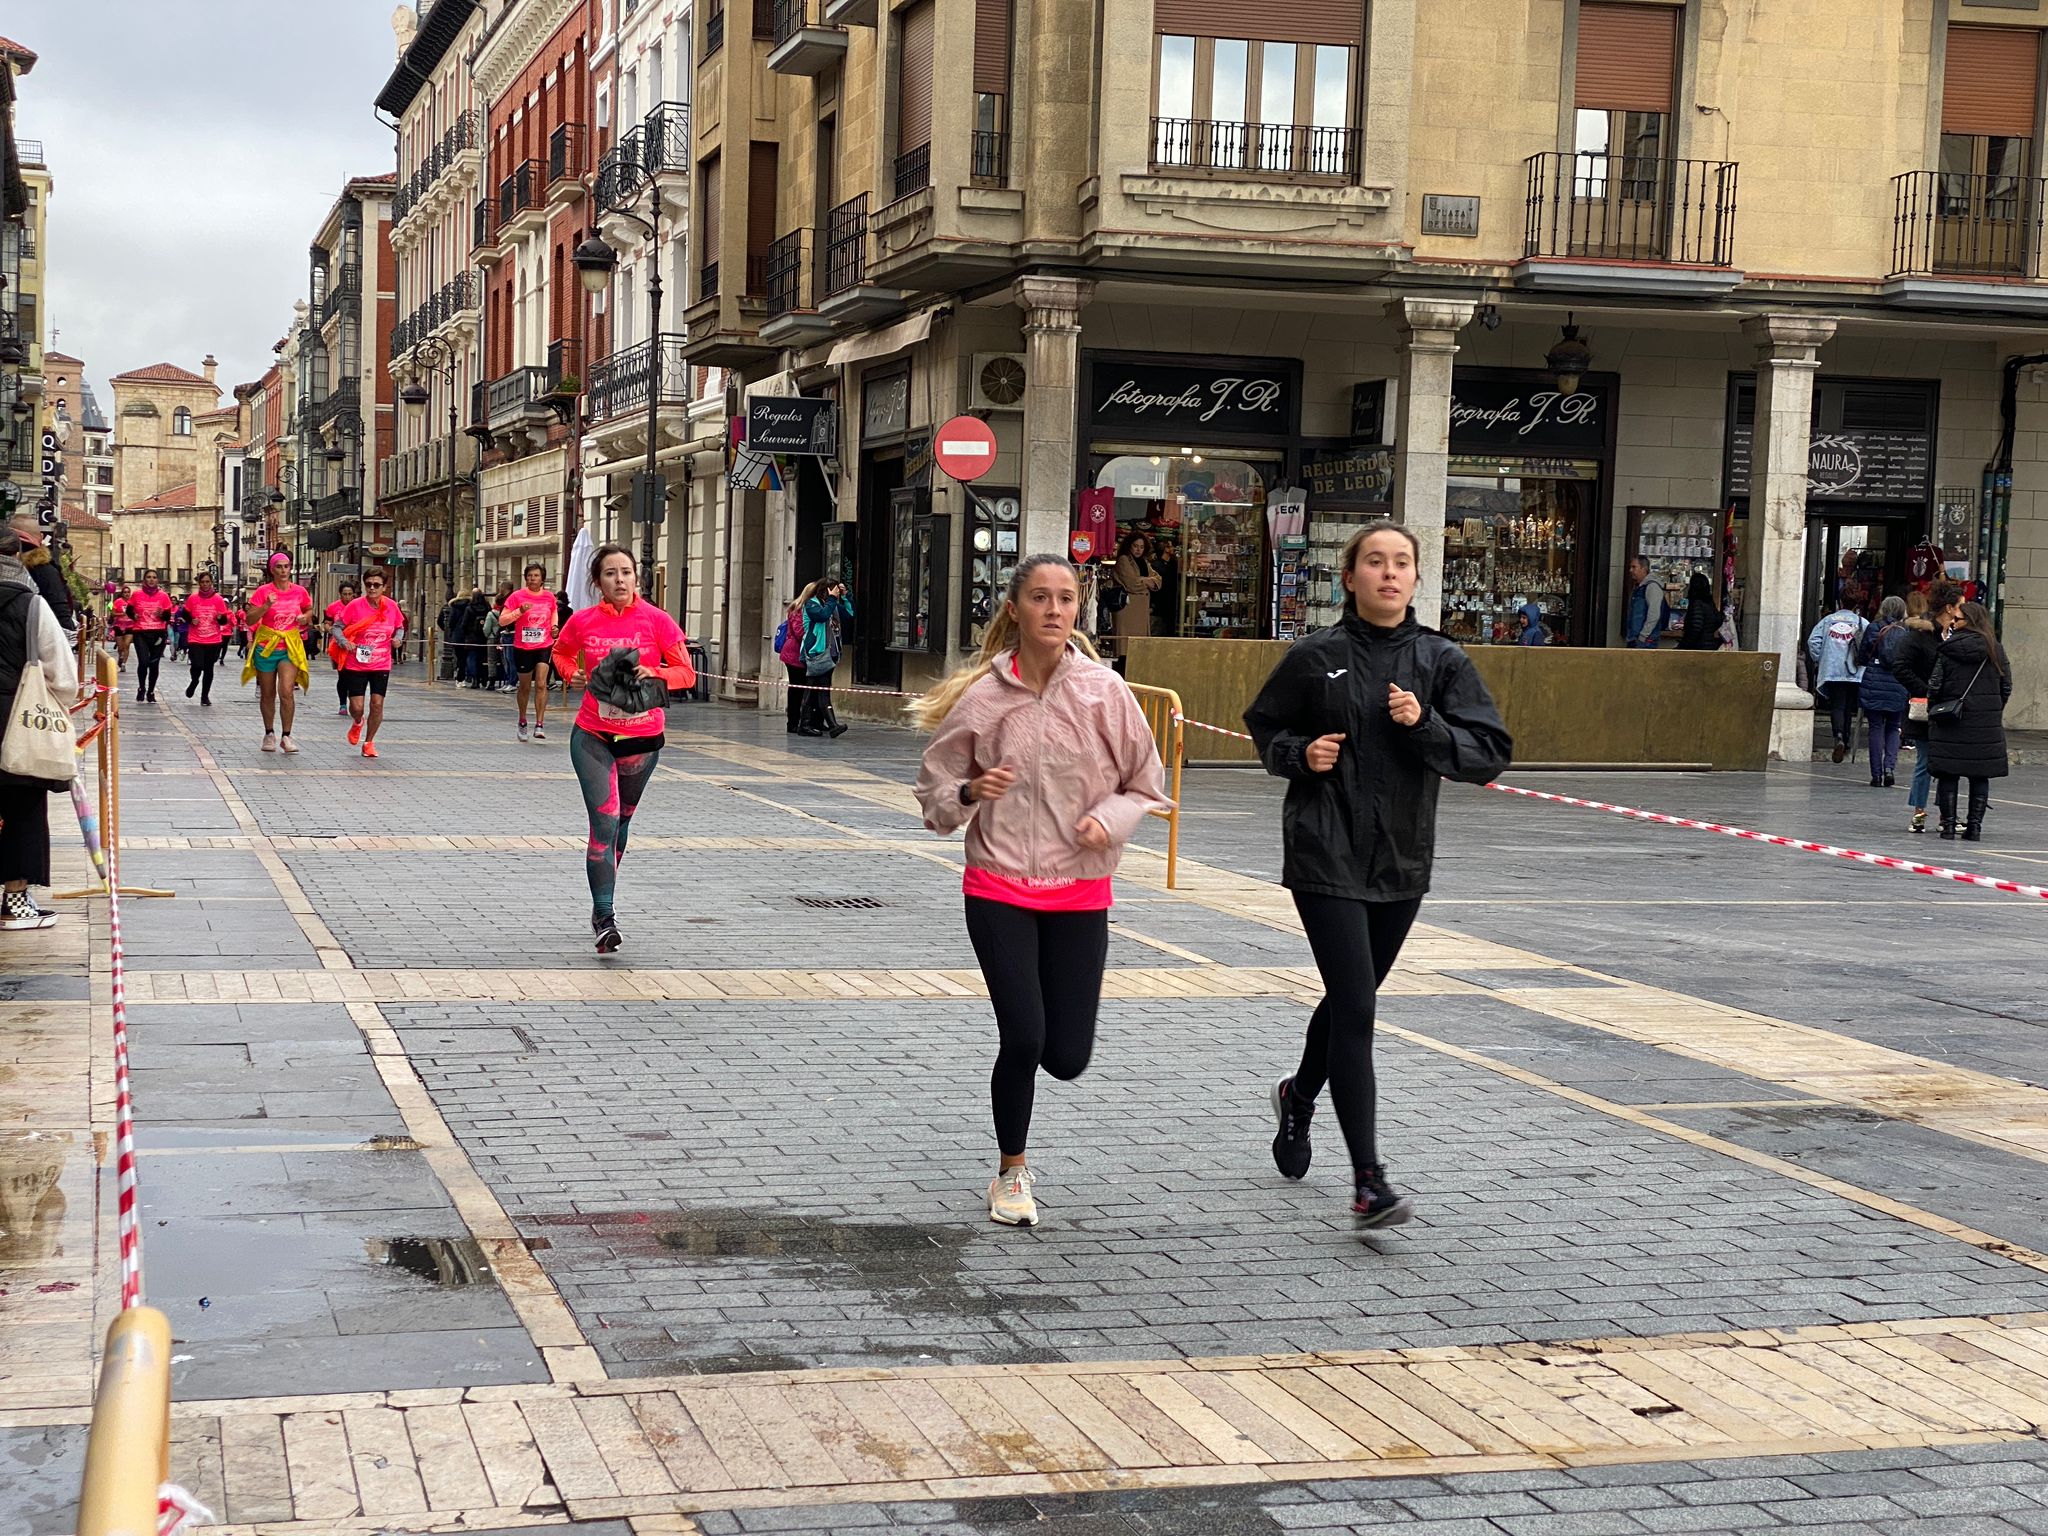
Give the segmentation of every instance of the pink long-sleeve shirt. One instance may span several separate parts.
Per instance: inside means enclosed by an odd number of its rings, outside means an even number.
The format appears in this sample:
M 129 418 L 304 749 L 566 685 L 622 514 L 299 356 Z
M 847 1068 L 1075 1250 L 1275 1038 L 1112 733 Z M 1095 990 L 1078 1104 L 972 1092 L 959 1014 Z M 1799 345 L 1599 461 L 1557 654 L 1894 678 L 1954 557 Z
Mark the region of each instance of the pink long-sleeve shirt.
M 671 689 L 687 689 L 697 680 L 682 630 L 672 616 L 636 597 L 622 610 L 605 601 L 575 613 L 557 636 L 551 658 L 554 670 L 565 679 L 590 672 L 617 647 L 637 648 L 641 664 L 657 670 Z M 604 703 L 586 688 L 574 723 L 589 732 L 614 737 L 645 737 L 661 733 L 666 719 L 662 708 L 631 714 Z

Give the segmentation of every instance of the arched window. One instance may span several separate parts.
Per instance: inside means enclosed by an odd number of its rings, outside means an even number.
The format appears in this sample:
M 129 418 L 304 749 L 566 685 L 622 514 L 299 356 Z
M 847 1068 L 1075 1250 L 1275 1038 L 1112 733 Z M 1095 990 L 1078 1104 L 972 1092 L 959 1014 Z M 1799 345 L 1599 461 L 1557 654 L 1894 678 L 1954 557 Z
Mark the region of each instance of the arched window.
M 174 435 L 184 436 L 192 434 L 192 414 L 189 409 L 181 406 L 174 411 L 172 421 L 172 430 Z

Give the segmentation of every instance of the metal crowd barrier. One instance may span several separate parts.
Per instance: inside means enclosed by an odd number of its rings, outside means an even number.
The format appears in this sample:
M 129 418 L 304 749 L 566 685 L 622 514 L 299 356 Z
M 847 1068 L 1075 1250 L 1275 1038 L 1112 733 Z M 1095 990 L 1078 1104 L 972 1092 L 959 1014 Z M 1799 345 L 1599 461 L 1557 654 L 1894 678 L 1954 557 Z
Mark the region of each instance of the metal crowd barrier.
M 1127 683 L 1152 731 L 1168 780 L 1168 792 L 1174 803 L 1172 810 L 1152 813 L 1168 822 L 1168 841 L 1166 883 L 1168 889 L 1175 889 L 1176 881 L 1184 748 L 1183 713 L 1179 696 L 1174 690 L 1146 685 Z

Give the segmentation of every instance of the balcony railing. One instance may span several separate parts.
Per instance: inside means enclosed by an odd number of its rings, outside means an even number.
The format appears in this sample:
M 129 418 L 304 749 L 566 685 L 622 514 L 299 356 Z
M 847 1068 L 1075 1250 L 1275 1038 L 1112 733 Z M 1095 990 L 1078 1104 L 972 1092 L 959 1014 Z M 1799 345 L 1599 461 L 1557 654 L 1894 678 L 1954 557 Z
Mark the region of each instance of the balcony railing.
M 485 387 L 486 393 L 484 421 L 493 429 L 520 416 L 528 404 L 539 400 L 552 389 L 548 367 L 528 365 L 489 381 Z
M 497 225 L 501 229 L 523 213 L 540 210 L 545 204 L 546 166 L 538 157 L 521 162 L 500 183 L 497 196 Z
M 699 271 L 698 297 L 699 301 L 717 297 L 720 292 L 720 264 L 714 261 L 702 264 Z
M 324 325 L 343 309 L 359 300 L 361 292 L 361 267 L 354 262 L 342 266 L 325 295 L 320 308 L 320 323 Z
M 310 402 L 309 408 L 302 412 L 302 421 L 307 429 L 317 432 L 328 423 L 342 417 L 359 415 L 360 385 L 358 378 L 348 377 L 332 386 L 324 396 Z
M 725 15 L 721 7 L 710 12 L 706 17 L 704 31 L 704 56 L 707 58 L 722 49 L 725 39 Z
M 582 381 L 582 342 L 573 338 L 560 338 L 550 343 L 545 366 L 548 391 L 573 395 L 580 392 Z
M 494 205 L 491 199 L 485 198 L 476 204 L 474 212 L 472 249 L 486 248 L 495 245 L 497 236 L 497 222 Z
M 479 286 L 472 273 L 465 271 L 458 274 L 420 304 L 393 328 L 392 353 L 394 357 L 407 353 L 440 328 L 463 313 L 477 309 L 480 305 Z
M 479 114 L 472 110 L 458 114 L 436 144 L 426 151 L 419 163 L 394 194 L 393 211 L 394 222 L 402 221 L 423 198 L 429 189 L 455 164 L 463 153 L 478 148 L 481 142 Z
M 1685 265 L 1728 266 L 1732 260 L 1737 183 L 1737 164 L 1621 154 L 1547 152 L 1529 158 L 1524 253 L 1531 257 L 1571 257 Z
M 678 332 L 667 332 L 619 351 L 592 365 L 587 388 L 590 416 L 595 423 L 645 412 L 653 389 L 657 406 L 686 405 L 690 400 L 691 369 L 683 355 L 685 336 Z
M 567 180 L 579 179 L 586 170 L 587 129 L 580 123 L 563 123 L 558 125 L 550 136 L 548 154 L 548 183 L 552 187 Z
M 752 36 L 757 40 L 769 40 L 775 38 L 775 16 L 776 0 L 752 0 Z
M 22 165 L 40 166 L 45 163 L 44 143 L 39 139 L 16 139 L 17 158 Z
M 809 230 L 796 230 L 784 234 L 769 245 L 763 260 L 763 285 L 768 316 L 772 317 L 812 307 L 806 249 L 811 243 Z
M 928 143 L 907 150 L 897 156 L 894 163 L 894 197 L 900 200 L 928 187 L 930 183 L 930 147 Z
M 379 461 L 378 483 L 380 497 L 394 498 L 443 487 L 449 482 L 450 445 L 445 437 L 437 437 L 417 446 L 386 457 Z M 459 479 L 474 470 L 477 456 L 474 440 L 464 437 L 455 440 L 453 461 L 455 478 Z
M 827 215 L 825 261 L 825 294 L 829 297 L 861 285 L 865 281 L 867 261 L 867 194 L 863 193 L 832 209 Z
M 600 159 L 594 192 L 601 211 L 610 212 L 624 208 L 642 190 L 648 177 L 669 173 L 687 173 L 690 165 L 690 124 L 688 103 L 664 102 L 651 109 L 643 121 L 624 134 Z
M 1356 178 L 1358 137 L 1352 128 L 1160 117 L 1153 119 L 1151 165 L 1154 170 L 1183 170 L 1246 176 L 1306 177 L 1326 181 L 1348 181 Z
M 1008 133 L 999 131 L 976 130 L 971 134 L 970 165 L 971 178 L 977 185 L 1004 186 L 1008 181 Z
M 1893 178 L 1894 230 L 1891 273 L 2038 279 L 2043 276 L 2044 197 L 2048 184 L 2041 179 L 1918 171 Z
M 318 497 L 312 503 L 308 523 L 318 526 L 356 517 L 359 505 L 358 490 L 353 487 L 346 487 Z

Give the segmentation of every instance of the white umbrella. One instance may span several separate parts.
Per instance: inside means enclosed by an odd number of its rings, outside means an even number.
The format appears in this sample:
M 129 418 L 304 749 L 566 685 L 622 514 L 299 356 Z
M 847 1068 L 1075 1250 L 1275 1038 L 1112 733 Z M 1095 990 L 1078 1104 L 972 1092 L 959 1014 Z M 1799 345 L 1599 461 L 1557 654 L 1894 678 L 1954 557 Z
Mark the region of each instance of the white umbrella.
M 589 565 L 596 550 L 587 524 L 579 530 L 573 543 L 564 583 L 573 611 L 581 611 L 598 603 L 600 594 L 589 576 Z

